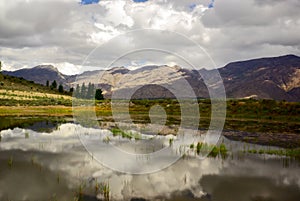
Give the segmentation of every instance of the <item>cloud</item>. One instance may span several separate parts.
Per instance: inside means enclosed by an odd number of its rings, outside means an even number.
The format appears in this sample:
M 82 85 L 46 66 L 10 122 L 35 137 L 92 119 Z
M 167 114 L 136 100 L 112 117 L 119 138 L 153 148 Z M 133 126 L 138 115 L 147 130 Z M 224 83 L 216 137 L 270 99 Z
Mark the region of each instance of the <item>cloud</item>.
M 190 59 L 202 61 L 196 47 L 191 47 L 186 42 L 171 34 L 138 35 L 119 37 L 112 44 L 105 46 L 113 38 L 134 30 L 147 29 L 154 29 L 173 32 L 182 34 L 200 45 L 209 53 L 216 63 L 220 67 L 233 60 L 239 60 L 267 56 L 276 56 L 282 54 L 300 54 L 300 44 L 298 35 L 300 27 L 300 2 L 296 0 L 285 1 L 279 0 L 272 1 L 252 0 L 241 1 L 237 0 L 217 1 L 205 0 L 201 1 L 189 0 L 163 0 L 136 2 L 132 0 L 99 1 L 93 0 L 53 0 L 49 1 L 35 0 L 0 2 L 1 13 L 0 18 L 0 59 L 6 63 L 14 69 L 24 66 L 32 66 L 42 63 L 67 63 L 80 66 L 84 60 L 94 48 L 104 45 L 106 50 L 99 59 L 97 67 L 102 67 L 120 55 L 121 50 L 128 48 L 142 48 L 158 42 L 164 46 L 173 48 L 174 52 L 190 52 Z M 175 62 L 162 54 L 161 56 L 144 62 L 160 64 Z M 201 61 L 198 66 L 212 68 L 211 64 Z

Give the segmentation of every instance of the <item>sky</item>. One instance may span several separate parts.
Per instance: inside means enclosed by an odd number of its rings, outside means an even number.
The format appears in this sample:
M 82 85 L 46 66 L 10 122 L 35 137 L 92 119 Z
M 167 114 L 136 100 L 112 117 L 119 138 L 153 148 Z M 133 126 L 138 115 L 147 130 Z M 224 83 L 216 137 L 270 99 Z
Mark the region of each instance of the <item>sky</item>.
M 124 66 L 130 68 L 137 68 L 144 65 L 179 65 L 185 67 L 191 64 L 196 68 L 206 68 L 221 67 L 230 62 L 235 61 L 261 57 L 278 56 L 288 54 L 300 55 L 300 0 L 294 0 L 176 0 L 27 0 L 16 0 L 12 1 L 0 1 L 0 59 L 3 64 L 2 70 L 13 70 L 32 67 L 42 64 L 53 64 L 64 74 L 75 74 L 86 70 L 99 69 L 117 66 Z

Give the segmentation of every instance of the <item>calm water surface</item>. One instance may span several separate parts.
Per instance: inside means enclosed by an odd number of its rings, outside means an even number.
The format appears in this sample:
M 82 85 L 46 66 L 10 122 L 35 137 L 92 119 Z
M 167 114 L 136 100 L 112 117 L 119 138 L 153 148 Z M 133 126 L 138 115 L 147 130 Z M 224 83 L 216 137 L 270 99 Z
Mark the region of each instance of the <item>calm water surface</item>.
M 94 157 L 87 153 L 76 133 L 80 133 L 89 136 L 90 128 L 85 128 L 75 124 L 64 121 L 52 121 L 38 120 L 25 126 L 12 125 L 1 128 L 0 157 L 0 200 L 88 200 L 145 200 L 197 200 L 228 201 L 263 201 L 267 200 L 282 201 L 300 201 L 300 169 L 299 162 L 292 159 L 267 155 L 246 154 L 241 151 L 247 148 L 256 149 L 267 148 L 261 146 L 235 142 L 223 138 L 219 141 L 225 143 L 229 150 L 227 159 L 219 157 L 200 160 L 194 155 L 183 157 L 171 166 L 155 173 L 142 175 L 133 175 L 116 172 L 100 164 Z M 158 150 L 168 145 L 164 139 L 158 139 L 150 141 L 122 139 L 118 137 L 114 138 L 109 130 L 98 129 L 99 135 L 109 135 L 112 143 L 121 149 L 136 153 L 146 153 Z M 109 196 L 104 196 L 105 192 L 109 192 Z

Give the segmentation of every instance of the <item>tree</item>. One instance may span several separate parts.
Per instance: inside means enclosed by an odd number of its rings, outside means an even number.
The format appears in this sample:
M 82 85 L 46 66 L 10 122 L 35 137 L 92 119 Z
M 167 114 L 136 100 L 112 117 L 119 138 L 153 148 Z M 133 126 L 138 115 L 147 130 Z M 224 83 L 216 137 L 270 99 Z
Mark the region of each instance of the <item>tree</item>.
M 0 71 L 1 73 L 2 66 L 2 62 L 0 60 Z
M 102 90 L 100 89 L 96 89 L 95 95 L 95 99 L 98 100 L 103 100 L 104 98 L 102 92 Z
M 94 97 L 95 92 L 95 88 L 94 84 L 89 83 L 86 96 L 87 99 L 93 99 Z
M 74 88 L 72 86 L 69 90 L 70 93 L 73 93 L 74 92 Z
M 49 87 L 49 80 L 46 81 L 46 86 Z
M 77 99 L 78 98 L 80 97 L 80 87 L 78 83 L 76 86 L 76 87 L 74 95 Z
M 84 82 L 81 87 L 81 94 L 80 92 L 81 98 L 86 98 L 86 87 Z
M 65 92 L 64 91 L 63 86 L 60 84 L 58 88 L 58 91 L 61 93 Z
M 51 89 L 56 89 L 57 88 L 57 84 L 56 80 L 54 80 L 51 85 Z

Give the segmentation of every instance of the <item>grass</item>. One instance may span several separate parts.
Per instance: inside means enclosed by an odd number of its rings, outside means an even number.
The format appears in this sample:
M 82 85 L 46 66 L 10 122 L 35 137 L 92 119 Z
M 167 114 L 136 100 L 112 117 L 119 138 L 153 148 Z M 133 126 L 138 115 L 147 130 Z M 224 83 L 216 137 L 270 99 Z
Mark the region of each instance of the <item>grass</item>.
M 96 178 L 95 183 L 95 192 L 96 194 L 100 193 L 103 199 L 101 200 L 108 201 L 110 200 L 110 186 L 108 182 L 98 182 Z
M 208 156 L 211 157 L 216 158 L 214 157 L 220 156 L 224 159 L 226 158 L 228 154 L 228 150 L 225 145 L 223 143 L 218 146 L 216 145 L 210 145 L 206 143 L 198 142 L 195 147 L 195 144 L 192 144 L 190 145 L 190 149 L 194 151 L 199 155 L 201 152 L 206 153 L 204 152 L 209 152 Z
M 300 103 L 282 101 L 266 100 L 240 99 L 238 100 L 228 100 L 227 103 L 226 119 L 224 129 L 231 131 L 244 131 L 253 133 L 274 134 L 300 134 Z M 46 88 L 41 94 L 41 91 L 25 92 L 19 92 L 22 90 L 12 89 L 0 89 L 10 96 L 16 99 L 0 99 L 0 116 L 42 116 L 47 117 L 52 116 L 71 117 L 78 114 L 82 116 L 86 115 L 87 122 L 92 122 L 88 119 L 92 114 L 96 114 L 97 118 L 103 121 L 114 121 L 112 114 L 110 100 L 97 101 L 76 99 L 75 104 L 77 106 L 72 107 L 72 100 L 70 96 L 58 94 Z M 166 124 L 168 126 L 181 125 L 181 116 L 180 105 L 178 101 L 174 99 L 158 99 L 156 100 L 131 100 L 128 106 L 131 118 L 134 123 L 142 123 L 140 124 L 150 123 L 149 112 L 152 106 L 159 105 L 165 109 L 167 115 Z M 199 99 L 198 102 L 200 113 L 200 120 L 198 128 L 205 131 L 209 128 L 211 119 L 211 100 Z M 124 133 L 117 131 L 118 135 L 122 135 L 123 137 L 139 139 L 141 136 L 135 136 L 131 133 Z M 276 145 L 281 143 L 285 143 L 282 137 L 281 139 L 272 141 L 272 145 Z M 249 142 L 256 143 L 255 139 L 249 139 Z M 119 113 L 126 113 L 120 107 Z M 25 100 L 20 100 L 16 98 L 28 98 Z M 294 146 L 300 146 L 300 141 Z M 44 92 L 53 94 L 49 94 L 42 95 Z M 120 100 L 120 103 L 125 103 Z
M 100 183 L 99 187 L 99 191 L 102 196 L 103 196 L 104 200 L 105 201 L 109 201 L 110 199 L 110 186 L 108 182 L 106 183 L 107 182 L 104 182 Z
M 116 128 L 113 128 L 110 130 L 113 134 L 113 136 L 122 136 L 122 138 L 125 138 L 138 140 L 142 139 L 141 135 L 137 133 L 130 132 L 124 131 L 120 129 Z M 106 139 L 105 139 L 106 141 L 108 140 Z M 108 141 L 109 143 L 109 140 Z
M 60 176 L 61 175 L 57 174 L 56 181 L 59 185 L 60 182 Z
M 73 198 L 77 201 L 83 201 L 83 199 L 84 191 L 83 193 L 85 186 L 85 184 L 80 184 L 76 192 L 75 193 L 75 198 Z
M 296 148 L 296 149 L 266 149 L 268 150 L 262 149 L 257 150 L 255 149 L 251 149 L 247 150 L 248 153 L 253 154 L 264 154 L 280 156 L 284 156 L 293 158 L 298 159 L 300 159 L 300 148 Z
M 12 107 L 0 106 L 0 116 L 72 116 L 73 112 L 72 107 L 64 106 L 26 106 Z
M 29 133 L 27 132 L 25 132 L 25 139 L 28 139 L 29 137 Z
M 13 167 L 13 157 L 11 156 L 8 161 L 8 165 L 10 169 L 11 168 Z
M 45 116 L 47 117 L 41 116 L 26 116 L 25 118 L 23 117 L 8 116 L 4 117 L 1 117 L 0 126 L 0 130 L 12 128 L 16 127 L 23 128 L 27 128 L 34 125 L 35 123 L 44 122 L 47 124 L 54 125 L 55 125 L 58 123 L 65 123 L 66 121 L 67 120 L 63 117 L 55 117 Z M 40 128 L 37 130 L 44 132 L 50 132 L 52 131 L 51 127 L 47 128 Z M 25 132 L 25 139 L 27 134 Z M 29 133 L 28 136 L 29 138 Z
M 169 140 L 169 146 L 172 146 L 174 141 L 173 137 L 172 139 L 171 137 Z
M 53 89 L 53 90 L 49 87 L 47 87 L 43 85 L 34 83 L 33 81 L 29 81 L 22 78 L 7 75 L 3 75 L 1 72 L 0 74 L 0 90 L 12 90 L 30 92 L 38 92 L 50 94 L 58 94 L 62 95 L 63 94 L 68 96 L 72 95 L 69 92 L 59 93 L 57 89 Z
M 300 103 L 269 100 L 262 100 L 246 99 L 244 100 L 231 100 L 227 101 L 226 119 L 224 129 L 229 130 L 235 130 L 253 132 L 282 133 L 300 133 Z M 167 116 L 166 125 L 181 124 L 180 113 L 180 104 L 174 100 L 166 99 L 162 100 L 132 100 L 129 109 L 131 117 L 134 123 L 150 123 L 149 113 L 150 107 L 158 104 L 165 109 Z M 210 100 L 202 99 L 198 100 L 200 115 L 199 129 L 207 129 L 210 124 L 210 120 L 211 105 Z M 101 114 L 102 108 L 100 107 L 97 114 L 99 116 L 109 116 L 110 106 L 107 102 L 104 110 L 105 114 Z M 119 114 L 126 111 L 118 110 Z
M 68 92 L 59 93 L 57 89 L 52 89 L 48 87 L 21 78 L 0 74 L 0 106 L 38 106 L 55 105 L 59 105 L 72 106 L 72 94 Z

